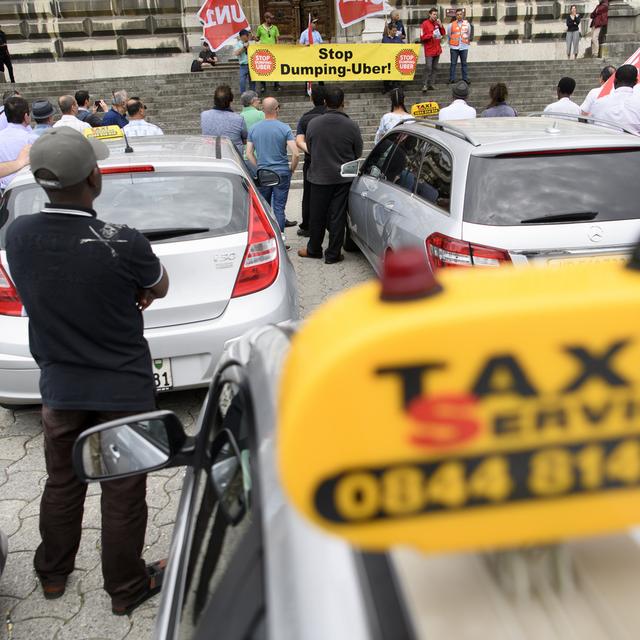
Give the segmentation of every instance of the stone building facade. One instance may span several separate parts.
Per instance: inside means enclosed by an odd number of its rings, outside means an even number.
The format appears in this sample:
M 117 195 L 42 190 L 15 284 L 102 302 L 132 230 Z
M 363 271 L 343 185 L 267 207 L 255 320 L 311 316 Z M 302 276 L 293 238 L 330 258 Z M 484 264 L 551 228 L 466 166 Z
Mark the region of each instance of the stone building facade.
M 200 44 L 201 28 L 196 17 L 201 2 L 197 0 L 24 0 L 14 1 L 0 0 L 0 24 L 8 37 L 10 49 L 23 80 L 45 80 L 53 72 L 61 79 L 75 77 L 102 77 L 179 72 L 186 70 Z M 459 4 L 436 4 L 445 23 L 454 9 L 460 5 L 474 24 L 476 37 L 472 60 L 520 59 L 554 59 L 564 57 L 564 18 L 571 3 L 557 0 L 469 0 Z M 371 19 L 343 30 L 336 20 L 334 0 L 246 0 L 241 4 L 250 23 L 255 28 L 266 9 L 274 13 L 284 42 L 295 42 L 306 23 L 308 13 L 320 18 L 320 29 L 325 39 L 335 42 L 379 41 L 384 19 Z M 638 31 L 638 8 L 620 0 L 611 0 L 612 13 L 621 12 L 621 19 L 614 37 L 628 49 L 633 48 L 634 36 Z M 418 35 L 420 25 L 432 3 L 425 0 L 390 0 L 393 7 L 400 10 L 412 42 Z M 585 16 L 581 26 L 583 53 L 588 47 L 588 14 L 598 0 L 577 2 L 579 12 Z

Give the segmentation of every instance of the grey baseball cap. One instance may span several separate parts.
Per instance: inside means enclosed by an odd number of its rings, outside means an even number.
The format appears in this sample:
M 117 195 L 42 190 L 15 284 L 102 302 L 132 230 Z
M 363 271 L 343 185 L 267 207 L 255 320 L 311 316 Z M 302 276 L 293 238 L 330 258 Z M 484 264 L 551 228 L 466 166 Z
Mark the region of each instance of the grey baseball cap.
M 452 88 L 452 93 L 454 97 L 462 98 L 466 98 L 469 93 L 469 85 L 463 79 L 454 84 Z
M 88 138 L 71 127 L 65 126 L 50 128 L 42 134 L 30 149 L 30 162 L 31 170 L 34 176 L 39 169 L 45 169 L 57 176 L 55 180 L 36 180 L 41 186 L 53 189 L 63 189 L 78 184 L 87 177 L 96 166 L 98 161 L 106 159 L 109 155 L 109 149 L 104 143 L 92 138 Z

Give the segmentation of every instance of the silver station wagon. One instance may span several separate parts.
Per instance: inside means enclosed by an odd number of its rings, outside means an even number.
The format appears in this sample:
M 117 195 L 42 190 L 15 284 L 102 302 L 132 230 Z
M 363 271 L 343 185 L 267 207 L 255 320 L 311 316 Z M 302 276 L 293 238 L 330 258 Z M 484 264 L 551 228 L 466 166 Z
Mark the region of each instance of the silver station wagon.
M 103 175 L 103 191 L 94 206 L 100 219 L 137 228 L 146 236 L 169 273 L 171 285 L 167 298 L 155 301 L 144 313 L 145 333 L 154 363 L 154 375 L 158 391 L 208 386 L 225 342 L 254 327 L 298 318 L 296 278 L 272 212 L 255 187 L 238 152 L 226 138 L 163 136 L 132 140 L 133 153 L 125 153 L 123 140 L 109 142 L 111 156 L 99 164 Z M 8 405 L 39 403 L 39 369 L 29 353 L 28 322 L 11 278 L 4 249 L 7 228 L 15 218 L 42 210 L 47 194 L 35 182 L 28 168 L 16 175 L 0 201 L 0 403 Z M 261 176 L 262 180 L 278 179 L 270 172 Z
M 519 265 L 531 262 L 560 265 L 583 260 L 620 260 L 640 236 L 640 182 L 637 175 L 640 164 L 640 138 L 618 130 L 557 117 L 489 118 L 442 123 L 429 121 L 407 121 L 394 128 L 377 144 L 365 160 L 343 165 L 343 176 L 355 176 L 349 198 L 347 251 L 359 248 L 379 273 L 385 254 L 404 246 L 420 246 L 433 270 L 445 267 Z

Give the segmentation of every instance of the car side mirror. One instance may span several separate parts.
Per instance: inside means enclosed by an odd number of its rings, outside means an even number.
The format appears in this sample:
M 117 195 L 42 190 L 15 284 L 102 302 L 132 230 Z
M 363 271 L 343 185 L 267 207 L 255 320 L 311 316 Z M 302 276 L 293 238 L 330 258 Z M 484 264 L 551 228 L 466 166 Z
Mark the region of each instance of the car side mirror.
M 257 170 L 256 184 L 257 182 L 258 186 L 265 187 L 271 187 L 278 186 L 281 180 L 279 175 L 275 172 L 269 169 L 262 168 Z
M 362 161 L 361 159 L 357 159 L 343 164 L 341 165 L 340 176 L 346 178 L 354 178 L 359 175 Z
M 83 481 L 105 480 L 133 476 L 168 467 L 187 463 L 190 452 L 193 448 L 192 439 L 188 438 L 178 417 L 172 411 L 155 411 L 142 414 L 130 416 L 95 426 L 82 433 L 76 440 L 73 450 L 73 464 L 77 477 Z
M 224 429 L 217 434 L 213 447 L 211 474 L 211 481 L 218 499 L 220 508 L 225 518 L 230 525 L 235 525 L 241 521 L 249 507 L 251 483 L 247 456 L 240 452 L 236 439 L 228 429 Z

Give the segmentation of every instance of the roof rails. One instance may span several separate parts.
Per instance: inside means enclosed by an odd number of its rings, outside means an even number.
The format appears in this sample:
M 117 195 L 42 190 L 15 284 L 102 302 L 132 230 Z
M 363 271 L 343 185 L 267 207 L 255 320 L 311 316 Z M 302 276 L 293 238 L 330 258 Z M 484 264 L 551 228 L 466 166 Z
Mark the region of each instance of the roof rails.
M 548 112 L 532 112 L 534 113 L 529 113 L 527 117 L 547 117 L 574 121 L 582 123 L 591 124 L 610 128 L 639 137 L 637 133 L 617 123 L 608 120 L 604 120 L 587 116 L 575 114 Z
M 468 142 L 477 148 L 481 144 L 476 139 L 463 129 L 450 124 L 447 122 L 409 118 L 410 119 L 402 120 L 399 124 L 404 124 L 414 122 L 426 125 L 441 131 L 452 134 Z

